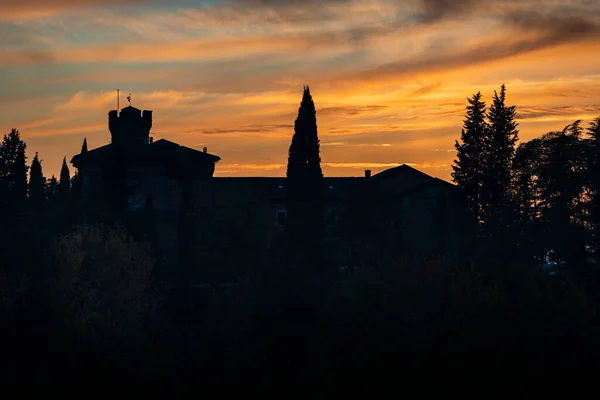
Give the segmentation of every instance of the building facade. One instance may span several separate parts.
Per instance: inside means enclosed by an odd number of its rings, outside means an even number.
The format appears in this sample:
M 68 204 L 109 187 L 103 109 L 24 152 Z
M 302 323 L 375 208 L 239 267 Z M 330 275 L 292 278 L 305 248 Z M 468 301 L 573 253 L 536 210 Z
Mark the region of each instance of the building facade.
M 255 236 L 259 244 L 267 249 L 282 232 L 286 222 L 285 177 L 262 177 L 254 178 L 214 177 L 215 168 L 220 158 L 204 149 L 200 151 L 162 139 L 154 141 L 151 136 L 152 112 L 130 107 L 109 112 L 110 144 L 75 155 L 71 161 L 81 178 L 84 197 L 112 176 L 127 181 L 127 203 L 130 210 L 143 209 L 149 199 L 159 222 L 158 240 L 161 251 L 168 263 L 175 263 L 177 256 L 177 217 L 182 207 L 195 215 L 244 215 L 255 230 Z M 423 173 L 407 165 L 403 165 L 372 175 L 368 170 L 363 177 L 324 178 L 327 224 L 332 227 L 355 198 L 367 199 L 362 206 L 376 209 L 380 219 L 413 248 L 423 252 L 444 242 L 451 247 L 454 236 L 450 227 L 455 226 L 459 217 L 459 193 L 454 185 Z

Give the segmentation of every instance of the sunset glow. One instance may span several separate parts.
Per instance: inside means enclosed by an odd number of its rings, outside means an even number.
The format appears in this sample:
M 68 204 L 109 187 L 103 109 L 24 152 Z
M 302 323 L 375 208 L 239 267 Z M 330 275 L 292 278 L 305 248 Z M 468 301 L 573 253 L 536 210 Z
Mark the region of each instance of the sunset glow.
M 512 0 L 454 1 L 432 0 L 205 0 L 118 0 L 0 0 L 0 134 L 8 133 L 12 127 L 19 129 L 27 145 L 28 163 L 38 151 L 46 175 L 58 174 L 63 157 L 78 153 L 85 136 L 90 149 L 109 143 L 108 111 L 117 107 L 117 87 L 121 90 L 121 107 L 127 105 L 126 94 L 131 93 L 133 106 L 154 111 L 153 136 L 208 151 L 221 157 L 215 176 L 284 176 L 287 153 L 304 84 L 309 84 L 316 105 L 324 174 L 328 176 L 358 176 L 367 168 L 375 172 L 404 163 L 449 181 L 455 140 L 459 138 L 467 97 L 480 90 L 489 105 L 493 91 L 506 83 L 509 104 L 516 104 L 521 142 L 562 127 L 580 118 L 586 124 L 600 113 L 600 2 L 581 0 Z

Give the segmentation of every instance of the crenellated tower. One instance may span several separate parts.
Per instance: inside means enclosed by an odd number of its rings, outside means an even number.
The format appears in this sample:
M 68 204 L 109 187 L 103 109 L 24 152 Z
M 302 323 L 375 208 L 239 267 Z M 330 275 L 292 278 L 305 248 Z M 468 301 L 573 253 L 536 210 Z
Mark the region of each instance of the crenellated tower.
M 152 111 L 146 110 L 142 111 L 132 106 L 128 106 L 120 111 L 116 110 L 109 111 L 109 128 L 111 135 L 111 143 L 116 146 L 122 147 L 141 146 L 146 145 L 150 143 L 150 131 L 152 127 Z

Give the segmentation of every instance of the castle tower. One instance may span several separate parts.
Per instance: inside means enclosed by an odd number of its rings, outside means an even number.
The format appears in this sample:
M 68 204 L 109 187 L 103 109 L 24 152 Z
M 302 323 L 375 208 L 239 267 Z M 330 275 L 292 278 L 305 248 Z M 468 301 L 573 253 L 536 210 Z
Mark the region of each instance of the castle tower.
M 146 110 L 142 111 L 134 107 L 129 106 L 124 108 L 120 111 L 114 110 L 109 111 L 109 129 L 111 133 L 111 143 L 116 146 L 124 147 L 139 146 L 150 144 L 150 132 L 152 125 L 152 111 Z

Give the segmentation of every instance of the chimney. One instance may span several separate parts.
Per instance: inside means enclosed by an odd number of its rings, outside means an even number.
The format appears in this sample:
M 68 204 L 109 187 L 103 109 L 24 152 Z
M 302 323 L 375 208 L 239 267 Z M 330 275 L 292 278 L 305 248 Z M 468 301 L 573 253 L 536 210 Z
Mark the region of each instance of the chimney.
M 207 153 L 207 147 L 204 147 L 203 150 L 204 153 Z
M 365 170 L 364 173 L 364 177 L 366 178 L 370 178 L 371 176 L 371 170 Z

